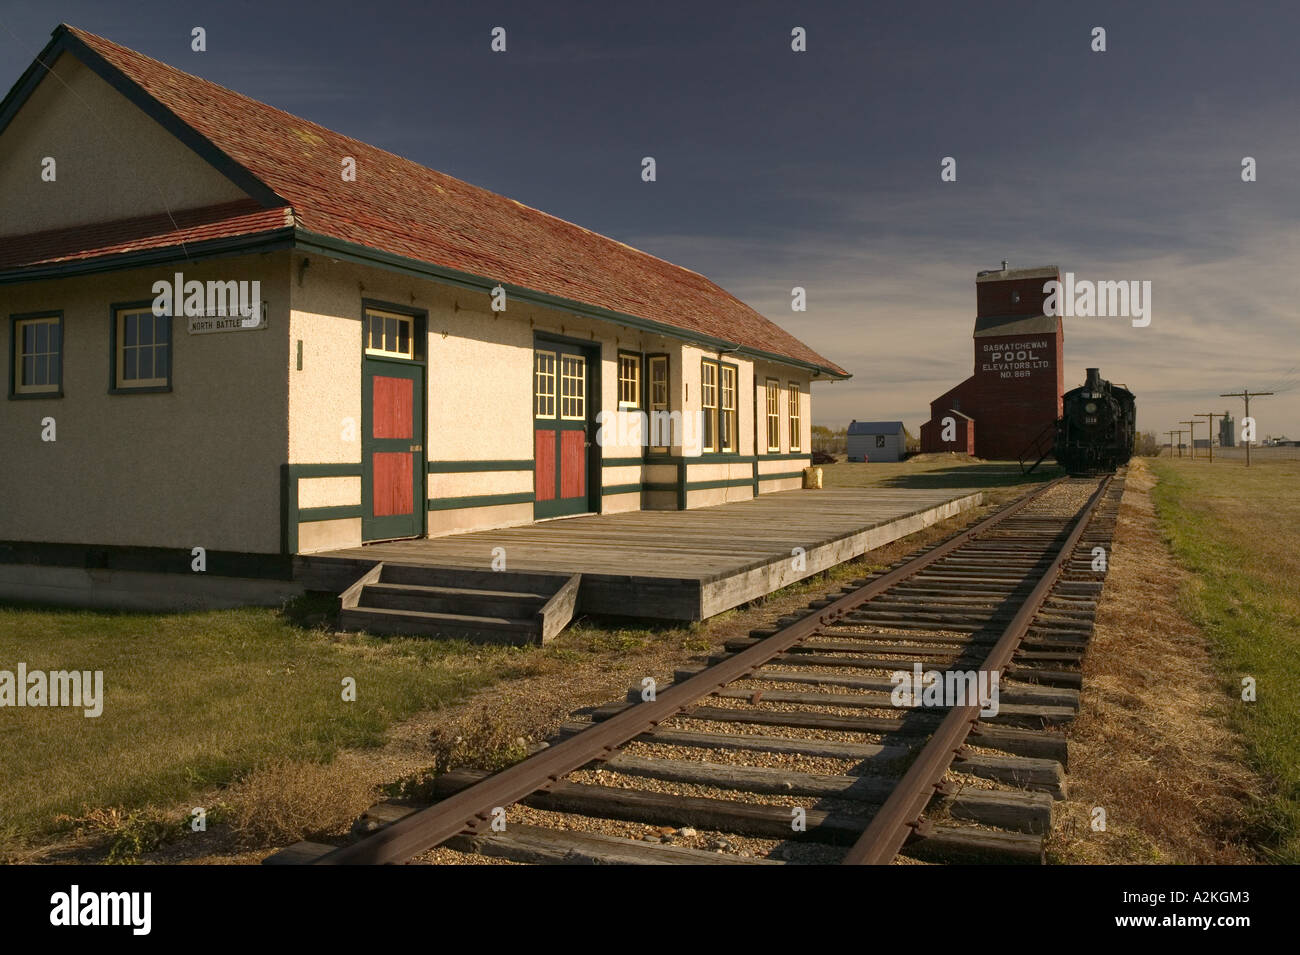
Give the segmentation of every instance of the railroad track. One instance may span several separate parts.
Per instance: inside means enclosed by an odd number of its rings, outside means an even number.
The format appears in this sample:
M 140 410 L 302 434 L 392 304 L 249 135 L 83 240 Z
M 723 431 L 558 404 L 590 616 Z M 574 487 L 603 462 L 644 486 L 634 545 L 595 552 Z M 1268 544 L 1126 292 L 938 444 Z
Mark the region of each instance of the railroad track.
M 1053 799 L 1064 798 L 1068 760 L 1063 728 L 1077 713 L 1081 664 L 1105 573 L 1094 569 L 1095 547 L 1108 554 L 1123 483 L 1122 474 L 1097 480 L 1059 479 L 1009 505 L 946 541 L 810 605 L 806 611 L 726 644 L 727 653 L 694 670 L 677 671 L 674 682 L 653 697 L 596 708 L 591 722 L 565 723 L 556 742 L 495 775 L 458 769 L 435 780 L 442 800 L 425 808 L 382 802 L 362 818 L 375 832 L 343 848 L 302 842 L 267 860 L 272 863 L 365 864 L 406 862 L 437 846 L 528 862 L 741 863 L 824 861 L 827 850 L 849 864 L 886 864 L 902 854 L 922 859 L 1041 862 Z M 763 858 L 510 820 L 517 805 L 542 818 L 571 816 L 726 832 L 776 844 Z M 898 706 L 899 672 L 950 690 L 919 690 L 918 706 Z M 978 685 L 982 673 L 987 691 L 997 673 L 996 708 L 985 697 L 955 694 Z M 819 846 L 823 855 L 800 860 L 799 846 Z M 788 760 L 810 762 L 817 770 L 808 772 Z

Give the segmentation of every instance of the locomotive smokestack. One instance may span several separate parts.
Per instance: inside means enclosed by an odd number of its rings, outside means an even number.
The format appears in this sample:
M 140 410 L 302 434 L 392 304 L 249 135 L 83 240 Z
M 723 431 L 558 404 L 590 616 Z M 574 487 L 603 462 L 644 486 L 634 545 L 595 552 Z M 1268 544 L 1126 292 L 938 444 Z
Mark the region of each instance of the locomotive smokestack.
M 1094 392 L 1100 390 L 1100 380 L 1099 368 L 1087 368 L 1085 386 L 1089 392 Z

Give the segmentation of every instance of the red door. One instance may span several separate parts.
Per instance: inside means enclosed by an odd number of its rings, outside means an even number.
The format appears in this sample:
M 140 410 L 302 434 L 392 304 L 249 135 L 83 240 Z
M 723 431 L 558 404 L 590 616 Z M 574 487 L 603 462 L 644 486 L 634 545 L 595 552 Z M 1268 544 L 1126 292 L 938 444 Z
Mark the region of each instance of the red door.
M 424 493 L 423 414 L 422 366 L 407 363 L 367 359 L 363 367 L 363 538 L 369 541 L 421 536 L 423 532 Z
M 587 351 L 577 346 L 539 341 L 535 350 L 534 378 L 535 518 L 593 512 L 589 479 L 591 457 L 591 366 Z

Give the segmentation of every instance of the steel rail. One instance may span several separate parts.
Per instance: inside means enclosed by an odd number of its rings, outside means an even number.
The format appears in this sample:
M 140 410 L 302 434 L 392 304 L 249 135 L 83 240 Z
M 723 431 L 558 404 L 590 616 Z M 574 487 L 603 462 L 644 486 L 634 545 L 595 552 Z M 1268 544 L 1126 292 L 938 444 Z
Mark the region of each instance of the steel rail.
M 565 776 L 594 761 L 610 758 L 616 749 L 675 716 L 701 698 L 759 669 L 774 657 L 890 587 L 917 574 L 1026 507 L 1065 478 L 1058 478 L 946 541 L 756 643 L 658 694 L 654 700 L 640 703 L 426 808 L 407 816 L 359 842 L 333 850 L 310 863 L 317 865 L 401 863 L 459 834 L 480 832 L 490 825 L 493 809 L 510 805 L 535 792 L 548 790 Z
M 944 776 L 980 717 L 980 705 L 964 705 L 951 708 L 933 735 L 843 860 L 843 864 L 880 865 L 891 863 L 910 835 L 920 827 L 924 810 L 941 785 Z M 1112 479 L 1109 475 L 1102 481 L 1077 518 L 1074 527 L 1055 558 L 990 651 L 983 665 L 987 672 L 1004 672 L 1043 604 L 1057 582 L 1089 524 L 1090 520 Z

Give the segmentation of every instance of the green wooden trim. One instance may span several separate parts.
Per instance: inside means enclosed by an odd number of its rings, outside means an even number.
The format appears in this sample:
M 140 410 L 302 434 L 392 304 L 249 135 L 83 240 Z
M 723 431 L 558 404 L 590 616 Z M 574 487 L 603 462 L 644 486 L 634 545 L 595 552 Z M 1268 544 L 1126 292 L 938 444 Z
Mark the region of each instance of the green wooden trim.
M 797 451 L 788 453 L 765 453 L 758 455 L 758 460 L 789 460 L 810 459 L 812 452 L 808 451 L 801 452 Z
M 765 481 L 791 479 L 803 477 L 803 471 L 796 471 L 792 472 L 782 472 L 759 475 L 759 481 Z
M 684 460 L 678 462 L 677 488 L 676 486 L 678 510 L 685 510 L 687 506 L 687 497 L 686 484 L 687 466 Z
M 280 522 L 281 553 L 289 555 L 297 554 L 299 541 L 298 524 L 350 518 L 362 517 L 362 504 L 312 508 L 299 508 L 298 484 L 300 479 L 339 477 L 360 477 L 362 472 L 362 463 L 305 463 L 280 465 Z
M 621 457 L 619 458 L 604 458 L 601 463 L 603 467 L 623 467 L 640 466 L 645 463 L 645 459 L 638 457 Z
M 297 478 L 348 477 L 359 477 L 362 472 L 362 462 L 345 463 L 313 463 L 291 464 L 287 465 L 292 475 Z
M 291 465 L 286 463 L 279 466 L 280 490 L 280 546 L 282 555 L 289 556 L 296 553 L 298 545 L 297 510 L 297 479 L 292 475 Z
M 668 483 L 662 482 L 643 482 L 641 486 L 644 491 L 651 492 L 677 492 L 680 486 L 675 482 Z
M 533 471 L 535 463 L 532 459 L 522 459 L 518 460 L 477 460 L 455 461 L 428 461 L 428 473 L 459 473 L 517 471 Z
M 528 503 L 534 503 L 534 491 L 523 492 L 430 499 L 427 506 L 429 511 L 458 509 Z
M 749 486 L 752 482 L 752 478 L 739 478 L 737 479 L 722 479 L 709 481 L 691 482 L 685 485 L 685 491 L 688 493 L 692 491 L 710 489 L 745 486 Z
M 48 74 L 49 68 L 66 46 L 65 37 L 68 31 L 62 24 L 51 33 L 51 39 L 19 78 L 0 102 L 0 134 L 4 131 L 14 116 L 39 84 Z
M 759 495 L 760 479 L 757 457 L 753 459 L 752 466 L 752 488 L 754 496 Z
M 632 483 L 628 484 L 607 486 L 602 489 L 602 495 L 605 496 L 630 493 L 639 493 L 643 488 L 642 483 Z
M 510 299 L 626 326 L 682 341 L 714 347 L 718 350 L 808 370 L 834 379 L 846 379 L 852 376 L 826 367 L 658 322 L 501 282 L 466 272 L 435 265 L 297 227 L 294 231 L 294 247 L 299 250 L 339 259 L 377 266 L 404 274 L 435 279 L 444 283 L 487 294 L 499 283 L 505 288 Z
M 328 506 L 312 508 L 300 508 L 298 512 L 298 523 L 310 523 L 351 518 L 361 518 L 363 508 L 359 505 Z
M 675 465 L 680 463 L 693 464 L 734 463 L 751 463 L 757 459 L 751 455 L 742 455 L 731 452 L 708 452 L 696 456 L 674 455 L 649 455 L 645 458 L 643 463 L 647 465 Z

